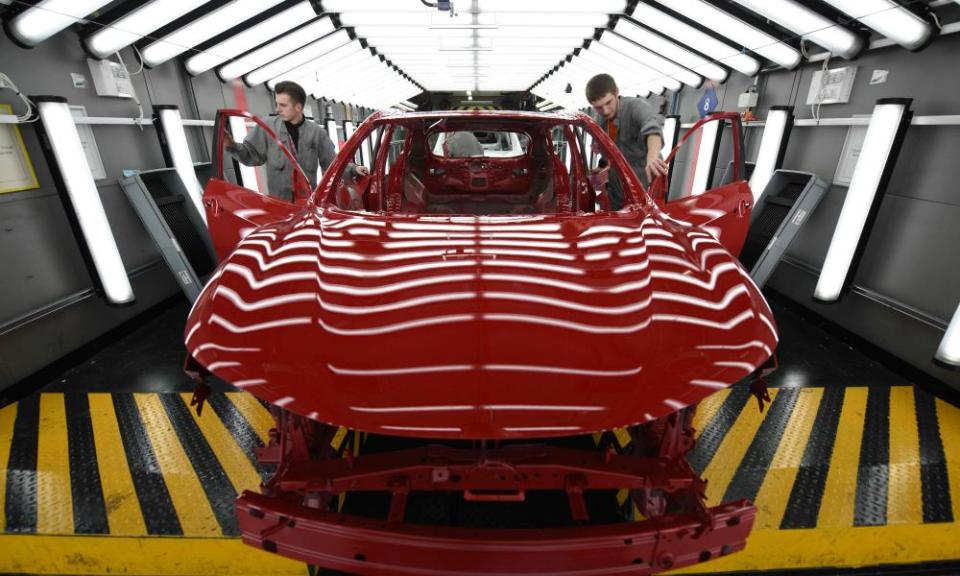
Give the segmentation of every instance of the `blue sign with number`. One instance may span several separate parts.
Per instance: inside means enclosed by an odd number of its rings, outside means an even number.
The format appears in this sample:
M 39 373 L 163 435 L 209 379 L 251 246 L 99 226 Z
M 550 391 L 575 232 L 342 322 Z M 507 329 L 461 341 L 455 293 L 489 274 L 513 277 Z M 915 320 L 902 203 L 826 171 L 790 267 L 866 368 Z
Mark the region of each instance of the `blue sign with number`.
M 706 88 L 703 95 L 698 102 L 698 112 L 701 119 L 712 113 L 717 109 L 718 101 L 717 95 L 714 87 L 711 85 Z

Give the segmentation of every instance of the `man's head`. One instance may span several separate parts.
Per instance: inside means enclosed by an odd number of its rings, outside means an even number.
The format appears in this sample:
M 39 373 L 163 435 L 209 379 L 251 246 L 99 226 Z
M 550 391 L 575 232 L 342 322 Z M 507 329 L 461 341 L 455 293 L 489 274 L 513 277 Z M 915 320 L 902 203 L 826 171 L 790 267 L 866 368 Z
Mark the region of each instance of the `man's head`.
M 306 95 L 304 90 L 299 84 L 288 81 L 283 81 L 276 84 L 275 89 L 275 97 L 276 113 L 282 120 L 296 124 L 302 120 L 304 106 L 306 99 Z
M 615 119 L 618 113 L 619 95 L 619 91 L 615 81 L 611 75 L 605 73 L 596 75 L 589 80 L 586 86 L 586 98 L 597 113 L 601 117 L 608 121 Z

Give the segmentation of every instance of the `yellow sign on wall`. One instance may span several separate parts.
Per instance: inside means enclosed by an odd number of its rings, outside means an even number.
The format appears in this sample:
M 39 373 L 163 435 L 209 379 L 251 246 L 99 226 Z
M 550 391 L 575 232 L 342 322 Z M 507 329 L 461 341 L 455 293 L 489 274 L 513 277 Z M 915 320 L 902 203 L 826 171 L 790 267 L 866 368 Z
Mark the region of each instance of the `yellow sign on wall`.
M 14 192 L 38 188 L 39 184 L 32 164 L 17 124 L 0 124 L 0 193 Z M 0 114 L 12 114 L 12 107 L 8 105 L 0 105 Z

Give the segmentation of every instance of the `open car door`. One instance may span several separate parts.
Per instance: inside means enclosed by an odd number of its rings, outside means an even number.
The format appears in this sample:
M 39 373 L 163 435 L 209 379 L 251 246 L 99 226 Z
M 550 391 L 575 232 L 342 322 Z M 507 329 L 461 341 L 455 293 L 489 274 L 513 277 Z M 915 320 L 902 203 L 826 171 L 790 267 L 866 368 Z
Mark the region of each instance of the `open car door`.
M 674 219 L 702 227 L 716 237 L 732 255 L 739 256 L 748 231 L 753 200 L 746 178 L 743 163 L 743 142 L 739 114 L 731 112 L 713 114 L 702 119 L 689 129 L 675 148 L 671 151 L 666 160 L 670 169 L 667 176 L 658 177 L 650 187 L 650 196 Z M 723 173 L 730 173 L 725 179 Z
M 259 226 L 289 217 L 307 202 L 312 192 L 309 182 L 294 156 L 269 127 L 259 119 L 244 111 L 232 109 L 220 109 L 216 116 L 213 149 L 214 173 L 205 187 L 203 201 L 212 242 L 220 260 L 229 254 L 240 240 Z M 263 166 L 247 166 L 241 162 L 236 147 L 254 130 L 262 131 L 268 146 L 276 146 L 287 163 L 282 173 L 290 175 L 290 188 L 293 192 L 293 202 L 271 196 Z M 262 152 L 265 160 L 267 150 Z

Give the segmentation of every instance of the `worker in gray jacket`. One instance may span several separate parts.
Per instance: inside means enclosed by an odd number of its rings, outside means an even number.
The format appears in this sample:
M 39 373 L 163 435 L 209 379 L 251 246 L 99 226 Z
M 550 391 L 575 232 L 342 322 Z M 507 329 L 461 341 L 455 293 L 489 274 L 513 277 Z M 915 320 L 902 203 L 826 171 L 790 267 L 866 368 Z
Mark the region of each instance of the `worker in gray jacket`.
M 648 187 L 656 177 L 667 174 L 667 165 L 661 157 L 663 117 L 642 99 L 620 96 L 615 80 L 609 74 L 598 74 L 589 80 L 586 86 L 586 97 L 598 116 L 598 122 L 616 144 L 644 186 Z M 611 210 L 618 210 L 624 206 L 624 195 L 619 179 L 611 177 L 607 187 Z
M 336 154 L 333 143 L 325 129 L 316 123 L 307 120 L 303 113 L 306 96 L 304 89 L 294 82 L 282 81 L 275 86 L 275 102 L 277 116 L 267 121 L 280 142 L 284 144 L 296 159 L 308 179 L 311 191 L 317 187 L 316 177 L 318 165 L 327 171 Z M 241 143 L 235 143 L 229 132 L 225 133 L 225 148 L 242 163 L 249 166 L 267 165 L 268 195 L 288 201 L 293 201 L 294 171 L 288 160 L 280 148 L 264 131 L 256 126 Z M 366 167 L 349 164 L 346 173 L 351 178 L 369 173 Z

